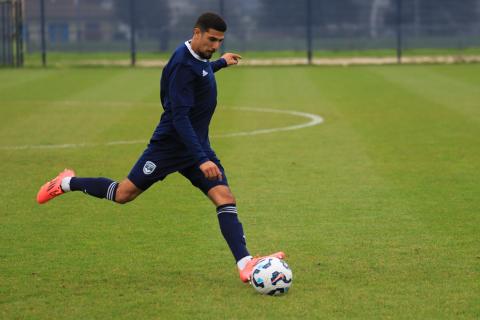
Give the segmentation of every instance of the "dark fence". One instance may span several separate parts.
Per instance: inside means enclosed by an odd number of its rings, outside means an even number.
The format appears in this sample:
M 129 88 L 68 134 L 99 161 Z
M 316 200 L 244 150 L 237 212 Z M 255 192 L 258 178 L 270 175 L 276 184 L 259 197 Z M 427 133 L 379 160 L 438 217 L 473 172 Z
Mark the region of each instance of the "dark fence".
M 169 52 L 191 36 L 193 25 L 198 15 L 205 11 L 213 11 L 221 14 L 229 24 L 223 50 L 242 52 L 253 58 L 296 58 L 311 62 L 316 58 L 326 56 L 393 56 L 400 62 L 403 55 L 434 54 L 463 55 L 480 53 L 480 0 L 296 0 L 71 0 L 27 0 L 25 4 L 25 42 L 30 61 L 46 61 L 46 53 L 52 63 L 101 62 L 128 64 L 143 61 L 167 59 Z
M 23 65 L 23 17 L 22 2 L 10 0 L 8 1 L 0 0 L 0 67 L 13 66 L 18 67 Z

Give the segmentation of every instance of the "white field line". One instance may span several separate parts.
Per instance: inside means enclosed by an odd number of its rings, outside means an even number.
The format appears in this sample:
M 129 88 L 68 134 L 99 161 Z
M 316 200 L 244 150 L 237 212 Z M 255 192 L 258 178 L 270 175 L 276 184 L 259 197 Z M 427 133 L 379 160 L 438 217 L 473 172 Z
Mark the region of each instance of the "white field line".
M 285 127 L 265 129 L 260 129 L 251 131 L 243 132 L 239 132 L 227 134 L 212 135 L 212 137 L 217 138 L 230 137 L 245 136 L 249 136 L 263 134 L 285 131 L 288 131 L 302 129 L 308 127 L 317 125 L 323 122 L 325 120 L 319 116 L 314 114 L 296 111 L 286 110 L 269 109 L 263 108 L 233 108 L 231 109 L 246 111 L 263 112 L 272 113 L 276 113 L 292 115 L 306 118 L 311 121 L 304 123 Z
M 286 114 L 306 118 L 310 121 L 301 124 L 282 127 L 262 129 L 247 131 L 222 134 L 211 135 L 211 138 L 222 138 L 246 136 L 251 136 L 286 131 L 297 130 L 317 125 L 325 120 L 321 117 L 314 114 L 289 110 L 283 110 L 260 108 L 239 108 L 230 108 L 236 110 L 258 112 Z M 55 149 L 78 148 L 85 147 L 108 146 L 140 144 L 147 144 L 149 139 L 144 139 L 142 140 L 127 140 L 113 141 L 102 143 L 80 143 L 76 144 L 72 143 L 65 144 L 43 145 L 30 145 L 8 146 L 0 146 L 0 150 L 15 150 L 38 149 Z

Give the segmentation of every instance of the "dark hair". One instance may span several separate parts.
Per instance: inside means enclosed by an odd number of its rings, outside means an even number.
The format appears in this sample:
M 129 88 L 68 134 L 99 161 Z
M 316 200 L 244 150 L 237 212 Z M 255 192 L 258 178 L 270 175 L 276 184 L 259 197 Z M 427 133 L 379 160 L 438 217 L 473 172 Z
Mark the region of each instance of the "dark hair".
M 203 32 L 207 31 L 209 29 L 213 29 L 221 32 L 225 32 L 227 30 L 227 26 L 224 20 L 218 15 L 214 13 L 210 12 L 206 12 L 199 16 L 195 25 L 198 28 Z

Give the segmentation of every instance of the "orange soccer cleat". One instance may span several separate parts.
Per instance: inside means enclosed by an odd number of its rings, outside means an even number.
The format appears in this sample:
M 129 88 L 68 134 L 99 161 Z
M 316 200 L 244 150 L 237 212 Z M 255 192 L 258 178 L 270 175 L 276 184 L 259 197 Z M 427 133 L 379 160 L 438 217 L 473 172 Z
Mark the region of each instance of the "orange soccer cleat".
M 58 196 L 64 193 L 61 187 L 61 183 L 63 178 L 68 177 L 75 177 L 75 172 L 70 169 L 66 169 L 59 173 L 58 176 L 43 185 L 40 189 L 37 195 L 37 203 L 41 204 L 45 203 L 57 196 Z
M 245 267 L 241 270 L 239 270 L 240 278 L 242 282 L 247 282 L 250 280 L 253 269 L 257 263 L 261 260 L 265 258 L 271 257 L 275 257 L 279 259 L 284 259 L 285 257 L 285 253 L 280 251 L 281 252 L 274 253 L 270 255 L 258 257 L 255 257 L 248 261 Z

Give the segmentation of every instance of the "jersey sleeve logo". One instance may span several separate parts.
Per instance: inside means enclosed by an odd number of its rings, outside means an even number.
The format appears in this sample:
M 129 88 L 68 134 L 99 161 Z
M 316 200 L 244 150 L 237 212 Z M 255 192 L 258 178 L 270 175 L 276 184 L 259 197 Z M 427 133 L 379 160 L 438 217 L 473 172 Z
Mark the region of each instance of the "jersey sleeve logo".
M 155 170 L 156 166 L 153 162 L 149 161 L 147 161 L 144 166 L 143 169 L 143 171 L 145 175 L 149 175 Z

